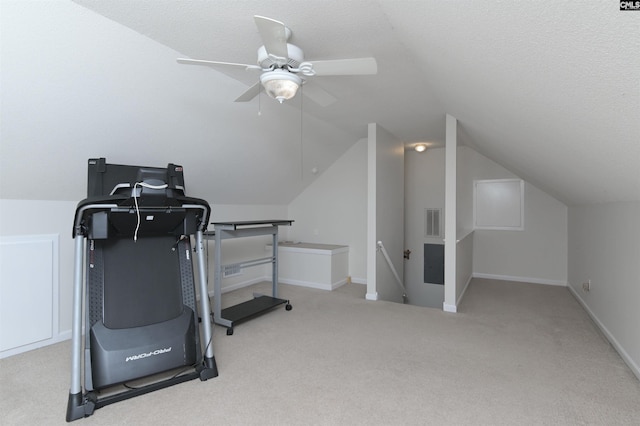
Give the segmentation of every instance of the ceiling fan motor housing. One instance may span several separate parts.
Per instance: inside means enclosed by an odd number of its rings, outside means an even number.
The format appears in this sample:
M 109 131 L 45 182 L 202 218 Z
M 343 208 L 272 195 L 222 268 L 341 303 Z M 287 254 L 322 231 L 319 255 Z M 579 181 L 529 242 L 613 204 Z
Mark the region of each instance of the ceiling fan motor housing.
M 263 69 L 270 68 L 274 66 L 277 68 L 281 68 L 285 66 L 297 69 L 304 60 L 304 55 L 302 49 L 292 44 L 287 43 L 288 58 L 281 58 L 267 53 L 265 46 L 261 46 L 258 50 L 258 63 Z

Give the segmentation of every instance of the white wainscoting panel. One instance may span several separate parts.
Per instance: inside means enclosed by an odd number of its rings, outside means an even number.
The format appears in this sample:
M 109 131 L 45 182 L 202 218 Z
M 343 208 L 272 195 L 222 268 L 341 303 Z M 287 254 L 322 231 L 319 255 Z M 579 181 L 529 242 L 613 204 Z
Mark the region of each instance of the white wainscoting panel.
M 58 235 L 30 235 L 26 236 L 0 236 L 0 358 L 33 349 L 47 344 L 58 336 L 58 266 L 59 240 Z

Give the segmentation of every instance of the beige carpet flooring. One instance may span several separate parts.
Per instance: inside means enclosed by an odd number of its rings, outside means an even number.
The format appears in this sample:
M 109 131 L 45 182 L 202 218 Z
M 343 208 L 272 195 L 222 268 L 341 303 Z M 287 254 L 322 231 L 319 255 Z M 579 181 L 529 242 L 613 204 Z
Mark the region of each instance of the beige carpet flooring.
M 294 309 L 288 312 L 282 307 L 235 327 L 235 335 L 227 336 L 223 327 L 214 327 L 214 348 L 220 376 L 205 382 L 195 380 L 101 408 L 91 417 L 74 422 L 79 425 L 640 425 L 640 382 L 604 338 L 566 288 L 476 279 L 472 282 L 456 315 L 434 309 L 364 300 L 365 286 L 352 283 L 332 292 L 281 285 L 281 297 L 290 298 Z M 0 360 L 0 425 L 64 425 L 69 383 L 70 341 Z M 225 305 L 248 299 L 254 290 L 269 294 L 269 284 L 261 284 L 223 295 Z

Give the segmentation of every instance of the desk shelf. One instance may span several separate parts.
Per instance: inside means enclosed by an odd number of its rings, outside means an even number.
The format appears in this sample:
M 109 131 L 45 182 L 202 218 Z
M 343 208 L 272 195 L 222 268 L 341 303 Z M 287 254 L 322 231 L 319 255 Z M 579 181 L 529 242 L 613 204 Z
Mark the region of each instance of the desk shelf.
M 221 310 L 222 317 L 229 321 L 230 325 L 227 329 L 227 335 L 233 335 L 233 326 L 239 323 L 263 314 L 280 305 L 285 304 L 286 310 L 291 310 L 292 306 L 288 300 L 262 295 L 256 295 L 255 298 Z
M 214 222 L 214 231 L 205 234 L 207 239 L 214 239 L 216 246 L 214 260 L 214 323 L 227 327 L 227 335 L 232 335 L 234 325 L 250 319 L 267 312 L 280 305 L 285 304 L 287 312 L 293 308 L 288 300 L 278 298 L 278 227 L 283 225 L 290 226 L 293 221 L 289 220 L 262 220 L 258 221 L 222 222 Z M 223 309 L 221 308 L 222 286 L 222 272 L 226 265 L 221 264 L 222 241 L 227 239 L 258 236 L 271 235 L 273 248 L 271 257 L 269 257 L 232 264 L 241 268 L 261 265 L 267 263 L 272 263 L 272 296 L 254 295 L 254 299 Z

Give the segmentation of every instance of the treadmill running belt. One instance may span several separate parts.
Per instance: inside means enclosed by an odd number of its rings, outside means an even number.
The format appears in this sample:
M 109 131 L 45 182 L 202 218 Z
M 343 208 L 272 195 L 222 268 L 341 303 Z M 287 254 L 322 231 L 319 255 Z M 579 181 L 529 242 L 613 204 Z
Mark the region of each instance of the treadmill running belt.
M 135 243 L 132 238 L 122 238 L 103 241 L 104 275 L 104 292 L 103 321 L 106 328 L 116 329 L 138 327 L 157 323 L 178 317 L 183 312 L 183 305 L 179 261 L 175 236 L 160 236 L 139 239 Z

